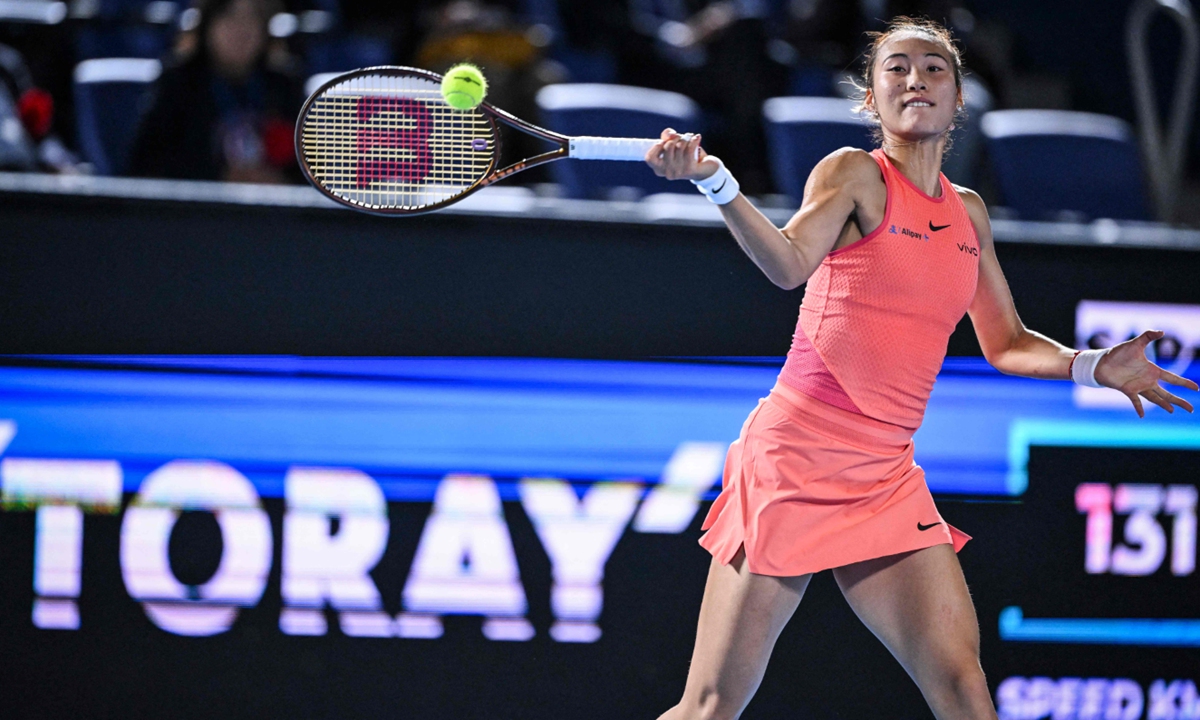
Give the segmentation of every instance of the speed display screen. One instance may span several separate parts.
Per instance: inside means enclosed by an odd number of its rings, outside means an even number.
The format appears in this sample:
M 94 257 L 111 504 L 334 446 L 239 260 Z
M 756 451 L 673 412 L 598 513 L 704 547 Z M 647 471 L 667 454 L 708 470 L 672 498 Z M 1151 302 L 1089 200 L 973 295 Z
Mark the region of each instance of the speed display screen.
M 0 664 L 20 716 L 192 714 L 197 709 L 241 717 L 265 712 L 302 717 L 652 717 L 671 706 L 682 689 L 708 557 L 696 544 L 700 520 L 719 487 L 725 450 L 778 373 L 779 360 L 626 362 L 557 360 L 88 357 L 13 361 L 0 368 L 1 621 L 9 648 Z M 1200 652 L 1200 588 L 1195 571 L 1200 422 L 1152 410 L 1142 422 L 1129 409 L 1077 395 L 1069 384 L 1003 377 L 975 359 L 947 360 L 915 446 L 946 518 L 975 537 L 960 556 L 979 611 L 985 668 L 1003 718 L 1200 718 L 1196 689 Z M 770 673 L 750 711 L 856 717 L 884 702 L 915 718 L 926 712 L 911 682 L 845 608 L 831 583 L 819 579 L 779 646 Z M 870 690 L 850 692 L 859 673 L 871 678 Z M 813 668 L 812 653 L 832 658 Z

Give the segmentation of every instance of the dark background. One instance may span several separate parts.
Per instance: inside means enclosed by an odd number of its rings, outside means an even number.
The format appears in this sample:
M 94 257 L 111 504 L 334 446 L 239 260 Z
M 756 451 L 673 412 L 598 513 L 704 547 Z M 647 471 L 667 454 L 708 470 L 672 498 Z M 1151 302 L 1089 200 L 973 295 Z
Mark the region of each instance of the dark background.
M 779 291 L 754 267 L 723 228 L 623 224 L 438 214 L 395 220 L 343 211 L 0 193 L 0 214 L 5 220 L 0 259 L 0 353 L 257 353 L 318 355 L 523 356 L 615 358 L 662 356 L 783 356 L 787 352 L 803 291 Z M 997 251 L 1025 325 L 1071 345 L 1076 304 L 1080 299 L 1186 303 L 1199 301 L 1200 252 L 1050 245 L 1032 243 L 997 243 Z M 950 341 L 949 355 L 979 355 L 979 349 L 966 319 Z

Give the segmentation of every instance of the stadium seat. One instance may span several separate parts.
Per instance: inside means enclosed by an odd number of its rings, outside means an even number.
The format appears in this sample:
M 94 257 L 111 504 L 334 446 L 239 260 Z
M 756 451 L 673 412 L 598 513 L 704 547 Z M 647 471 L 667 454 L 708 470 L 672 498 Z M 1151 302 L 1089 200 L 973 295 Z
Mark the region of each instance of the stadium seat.
M 79 146 L 86 160 L 92 164 L 99 175 L 119 175 L 125 172 L 136 132 L 144 98 L 151 83 L 155 81 L 161 72 L 161 64 L 158 60 L 135 58 L 107 58 L 87 60 L 76 65 L 74 76 L 74 94 L 77 130 Z
M 943 159 L 942 172 L 954 183 L 975 189 L 978 182 L 978 171 L 983 141 L 981 127 L 982 116 L 993 109 L 994 103 L 992 95 L 983 83 L 968 75 L 964 80 L 963 87 L 966 110 L 966 120 L 953 131 L 951 147 Z
M 681 132 L 701 132 L 699 106 L 688 97 L 677 93 L 622 85 L 580 83 L 548 85 L 539 92 L 536 99 L 543 123 L 548 129 L 571 136 L 599 136 L 657 138 L 665 127 L 673 127 Z M 657 176 L 641 162 L 570 161 L 550 163 L 549 170 L 554 180 L 563 186 L 566 196 L 576 198 L 605 198 L 613 188 L 632 187 L 645 194 L 664 192 L 696 192 L 689 183 L 670 182 Z
M 1120 118 L 1082 112 L 1051 110 L 1003 110 L 984 114 L 981 122 L 1002 203 L 1026 219 L 1045 219 L 1063 211 L 1071 211 L 1095 218 L 1150 219 L 1139 154 L 1132 127 Z
M 314 93 L 325 83 L 343 74 L 340 72 L 326 72 L 312 75 L 305 80 L 304 90 L 306 98 L 310 96 Z
M 567 70 L 567 78 L 570 82 L 583 83 L 613 83 L 617 74 L 617 61 L 612 53 L 604 49 L 587 49 L 570 46 L 562 20 L 559 0 L 518 0 L 517 4 L 519 21 L 532 28 L 539 28 L 545 33 L 547 46 L 544 51 L 547 56 L 561 64 Z
M 391 43 L 388 38 L 359 34 L 334 32 L 328 33 L 311 34 L 305 37 L 302 53 L 307 71 L 314 74 L 333 72 L 344 72 L 356 69 L 391 64 L 393 55 Z
M 80 59 L 123 57 L 159 58 L 168 50 L 177 30 L 177 20 L 186 3 L 169 0 L 95 0 L 89 3 L 76 3 L 75 17 L 79 22 L 75 34 L 76 56 Z
M 819 161 L 833 151 L 846 146 L 869 150 L 874 147 L 870 125 L 854 112 L 855 101 L 841 98 L 813 97 L 778 97 L 769 99 L 764 104 L 763 109 L 772 174 L 777 188 L 798 203 L 802 198 L 804 186 L 809 174 Z

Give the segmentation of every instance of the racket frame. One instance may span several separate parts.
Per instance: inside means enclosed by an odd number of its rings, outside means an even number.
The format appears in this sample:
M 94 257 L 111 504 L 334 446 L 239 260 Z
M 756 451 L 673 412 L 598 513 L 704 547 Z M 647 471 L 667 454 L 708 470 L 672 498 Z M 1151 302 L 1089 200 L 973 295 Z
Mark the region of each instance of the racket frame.
M 414 75 L 440 84 L 443 78 L 439 74 L 419 68 L 386 65 L 364 68 L 347 72 L 330 79 L 317 88 L 305 102 L 298 116 L 294 143 L 300 167 L 307 181 L 324 195 L 343 205 L 360 212 L 385 216 L 422 214 L 435 211 L 461 200 L 481 189 L 524 170 L 569 156 L 570 138 L 530 123 L 486 102 L 481 102 L 479 107 L 491 127 L 494 141 L 491 163 L 486 173 L 465 190 L 444 200 L 418 208 L 373 208 L 347 200 L 326 189 L 315 177 L 308 164 L 303 143 L 304 120 L 315 101 L 334 85 L 368 75 Z M 558 145 L 556 149 L 513 163 L 501 169 L 496 169 L 504 145 L 497 121 L 514 129 Z

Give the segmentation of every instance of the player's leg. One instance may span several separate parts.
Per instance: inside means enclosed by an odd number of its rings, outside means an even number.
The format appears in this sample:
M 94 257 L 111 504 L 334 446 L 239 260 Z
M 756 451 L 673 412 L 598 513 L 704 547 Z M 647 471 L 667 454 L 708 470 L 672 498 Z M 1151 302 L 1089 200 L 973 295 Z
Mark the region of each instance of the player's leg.
M 993 720 L 997 717 L 979 661 L 979 632 L 977 618 L 959 563 L 952 547 L 947 544 L 912 552 L 866 561 L 834 570 L 834 575 L 845 596 L 858 616 L 894 655 L 917 684 L 938 720 Z
M 749 572 L 743 551 L 727 566 L 712 560 L 700 612 L 695 646 L 683 697 L 679 704 L 661 716 L 659 720 L 688 720 L 731 719 L 739 717 L 759 686 L 772 650 L 782 629 L 795 610 L 812 575 L 786 578 L 756 575 Z

